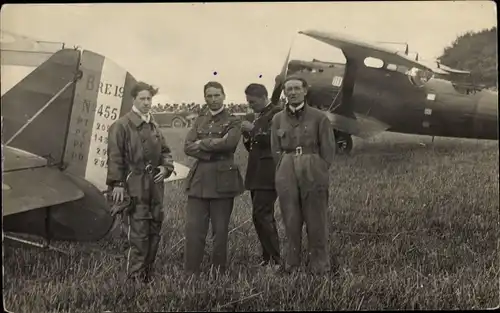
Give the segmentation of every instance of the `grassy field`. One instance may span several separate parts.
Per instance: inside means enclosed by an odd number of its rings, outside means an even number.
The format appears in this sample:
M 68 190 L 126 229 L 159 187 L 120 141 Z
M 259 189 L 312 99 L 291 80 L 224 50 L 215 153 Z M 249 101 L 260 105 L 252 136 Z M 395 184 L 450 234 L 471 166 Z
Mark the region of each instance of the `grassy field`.
M 430 137 L 409 136 L 385 133 L 369 141 L 355 140 L 355 147 L 350 157 L 338 157 L 331 169 L 330 208 L 330 248 L 334 269 L 328 277 L 312 277 L 300 272 L 291 276 L 279 276 L 267 269 L 254 266 L 260 261 L 260 246 L 251 221 L 250 199 L 248 193 L 237 198 L 230 226 L 229 253 L 230 272 L 218 281 L 203 276 L 197 281 L 186 281 L 182 274 L 184 211 L 186 201 L 180 181 L 167 185 L 165 205 L 166 218 L 163 228 L 163 237 L 156 264 L 158 276 L 154 282 L 143 287 L 124 284 L 125 255 L 121 241 L 111 236 L 97 243 L 87 244 L 58 243 L 69 255 L 32 248 L 22 248 L 12 244 L 4 248 L 4 306 L 14 312 L 192 311 L 321 310 L 432 309 L 476 309 L 496 307 L 499 302 L 499 219 L 498 142 L 436 138 L 432 146 Z M 185 130 L 164 130 L 177 162 L 191 165 L 181 149 Z M 240 144 L 237 157 L 243 174 L 245 170 L 246 154 Z M 285 237 L 278 208 L 276 213 L 281 240 Z M 208 266 L 211 242 L 209 237 L 204 266 Z

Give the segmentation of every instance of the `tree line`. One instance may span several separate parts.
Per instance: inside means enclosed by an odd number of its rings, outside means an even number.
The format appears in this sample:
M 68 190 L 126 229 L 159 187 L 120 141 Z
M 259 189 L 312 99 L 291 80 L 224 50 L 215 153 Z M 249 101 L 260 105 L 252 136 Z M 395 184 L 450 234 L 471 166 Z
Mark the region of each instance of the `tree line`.
M 497 79 L 497 28 L 496 26 L 489 29 L 485 29 L 477 32 L 470 31 L 458 36 L 453 43 L 445 48 L 441 56 L 438 58 L 439 62 L 452 68 L 470 71 L 475 83 L 482 84 L 486 87 L 497 87 L 498 82 Z

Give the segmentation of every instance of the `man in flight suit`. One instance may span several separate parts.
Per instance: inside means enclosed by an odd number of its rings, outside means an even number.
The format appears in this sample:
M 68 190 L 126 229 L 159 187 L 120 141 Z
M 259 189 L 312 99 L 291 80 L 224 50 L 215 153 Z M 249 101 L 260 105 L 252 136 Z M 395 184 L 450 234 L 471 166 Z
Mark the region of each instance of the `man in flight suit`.
M 310 269 L 316 273 L 323 273 L 329 270 L 330 265 L 328 247 L 328 203 L 329 169 L 332 162 L 335 149 L 333 131 L 328 119 L 323 112 L 311 106 L 304 100 L 307 93 L 307 83 L 304 79 L 292 76 L 284 80 L 284 91 L 287 101 L 283 110 L 275 115 L 272 121 L 271 136 L 271 149 L 277 165 L 276 176 L 276 186 L 287 238 L 286 247 L 286 263 L 284 270 L 288 272 L 295 270 L 300 266 L 302 228 L 304 221 L 307 227 Z
M 279 239 L 274 216 L 274 207 L 277 197 L 275 186 L 275 166 L 271 150 L 270 138 L 271 122 L 274 115 L 282 109 L 273 103 L 268 98 L 268 93 L 264 85 L 258 84 L 249 84 L 245 90 L 245 94 L 249 105 L 255 112 L 247 115 L 242 123 L 242 130 L 244 145 L 249 153 L 245 181 L 246 190 L 250 190 L 253 208 L 253 222 L 262 247 L 262 261 L 259 265 L 280 264 L 280 254 Z
M 125 221 L 129 243 L 129 249 L 127 259 L 127 277 L 137 279 L 150 280 L 160 238 L 160 231 L 164 216 L 163 209 L 164 179 L 170 176 L 174 169 L 171 151 L 150 113 L 152 98 L 157 92 L 153 87 L 140 81 L 131 91 L 133 102 L 132 110 L 113 123 L 109 130 L 108 149 L 108 161 L 107 184 L 112 190 L 113 201 L 117 204 L 121 204 L 128 199 L 131 204 L 123 206 L 125 211 L 123 217 Z
M 210 220 L 214 236 L 214 246 L 212 256 L 212 262 L 214 269 L 224 273 L 226 268 L 227 254 L 228 227 L 235 197 L 244 191 L 243 180 L 237 166 L 234 162 L 234 154 L 241 136 L 240 129 L 242 124 L 238 118 L 230 114 L 224 106 L 225 96 L 223 86 L 217 82 L 208 82 L 204 87 L 204 94 L 208 109 L 206 113 L 198 117 L 186 137 L 184 149 L 186 155 L 196 158 L 196 160 L 186 179 L 187 207 L 185 235 L 185 270 L 187 274 L 199 274 L 200 266 L 204 253 L 205 243 Z

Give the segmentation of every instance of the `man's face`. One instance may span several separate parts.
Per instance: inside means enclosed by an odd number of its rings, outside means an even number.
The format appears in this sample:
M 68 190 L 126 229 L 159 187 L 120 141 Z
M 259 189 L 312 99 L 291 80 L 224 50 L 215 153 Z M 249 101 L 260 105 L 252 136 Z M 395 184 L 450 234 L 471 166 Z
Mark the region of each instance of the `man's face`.
M 215 111 L 219 110 L 223 105 L 225 99 L 225 95 L 223 94 L 221 89 L 213 87 L 210 87 L 206 89 L 205 94 L 205 99 L 208 106 L 210 110 Z
M 307 90 L 303 85 L 302 81 L 298 80 L 290 80 L 285 83 L 284 88 L 284 93 L 287 98 L 289 104 L 294 105 L 298 105 L 303 102 L 307 93 Z
M 246 95 L 246 98 L 249 105 L 254 112 L 260 113 L 265 108 L 268 103 L 268 98 L 264 96 L 260 97 L 250 95 Z
M 152 103 L 152 97 L 151 93 L 147 90 L 141 90 L 133 100 L 133 104 L 140 112 L 144 114 L 148 114 L 150 112 Z

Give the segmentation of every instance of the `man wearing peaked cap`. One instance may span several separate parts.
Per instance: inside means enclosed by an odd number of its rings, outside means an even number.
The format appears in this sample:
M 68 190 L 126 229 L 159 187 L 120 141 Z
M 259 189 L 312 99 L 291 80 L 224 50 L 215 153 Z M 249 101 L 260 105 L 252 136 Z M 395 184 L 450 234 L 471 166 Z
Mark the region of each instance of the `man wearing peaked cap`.
M 242 130 L 244 146 L 249 153 L 245 181 L 246 190 L 250 190 L 252 202 L 253 211 L 252 215 L 255 228 L 262 247 L 262 259 L 260 265 L 276 264 L 280 264 L 280 251 L 279 240 L 274 213 L 274 208 L 277 197 L 275 186 L 275 166 L 271 150 L 270 140 L 271 136 L 271 122 L 274 115 L 282 109 L 279 106 L 269 100 L 267 89 L 262 84 L 249 84 L 245 90 L 245 94 L 249 105 L 255 113 L 248 114 L 242 124 Z

